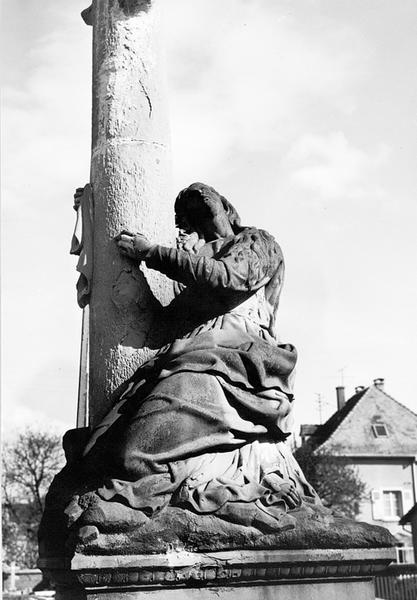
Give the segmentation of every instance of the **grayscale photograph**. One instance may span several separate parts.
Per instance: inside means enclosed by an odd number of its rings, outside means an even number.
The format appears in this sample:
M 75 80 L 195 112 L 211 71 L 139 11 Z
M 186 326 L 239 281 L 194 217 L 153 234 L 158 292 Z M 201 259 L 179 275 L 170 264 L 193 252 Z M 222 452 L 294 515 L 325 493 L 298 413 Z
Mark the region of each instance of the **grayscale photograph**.
M 2 76 L 2 388 L 2 592 L 4 600 L 389 600 L 417 600 L 417 403 L 415 373 L 417 354 L 417 167 L 417 4 L 412 0 L 94 0 L 3 0 L 1 14 Z

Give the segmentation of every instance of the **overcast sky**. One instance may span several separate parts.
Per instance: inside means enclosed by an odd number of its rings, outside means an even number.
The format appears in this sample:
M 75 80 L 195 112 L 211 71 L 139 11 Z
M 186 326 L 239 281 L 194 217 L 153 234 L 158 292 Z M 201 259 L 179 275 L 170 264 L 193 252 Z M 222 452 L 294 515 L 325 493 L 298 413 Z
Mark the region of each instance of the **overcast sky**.
M 296 391 L 296 422 L 318 422 L 317 395 L 322 393 L 324 418 L 336 409 L 334 387 L 341 383 L 342 368 L 348 397 L 357 385 L 369 385 L 375 377 L 385 377 L 386 391 L 411 408 L 416 408 L 416 304 L 417 208 L 416 198 L 417 7 L 414 0 L 163 0 L 174 174 L 173 201 L 177 191 L 197 179 L 213 185 L 237 207 L 244 223 L 267 229 L 277 238 L 286 256 L 287 274 L 279 318 L 281 338 L 296 345 L 299 352 Z M 2 21 L 3 91 L 3 172 L 2 181 L 3 267 L 3 328 L 2 369 L 3 425 L 6 433 L 29 423 L 62 431 L 75 425 L 81 314 L 75 299 L 75 260 L 68 253 L 74 218 L 72 196 L 74 188 L 89 181 L 91 86 L 91 31 L 78 16 L 88 1 L 38 0 L 3 0 Z

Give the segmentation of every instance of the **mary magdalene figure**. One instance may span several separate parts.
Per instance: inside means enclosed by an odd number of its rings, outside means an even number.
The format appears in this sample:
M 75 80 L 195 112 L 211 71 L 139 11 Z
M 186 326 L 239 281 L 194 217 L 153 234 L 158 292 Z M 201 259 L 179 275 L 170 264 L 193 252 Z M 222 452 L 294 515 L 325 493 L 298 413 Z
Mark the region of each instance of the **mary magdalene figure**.
M 168 310 L 181 333 L 152 359 L 140 367 L 127 383 L 119 401 L 95 430 L 84 452 L 84 469 L 95 474 L 95 481 L 102 480 L 96 491 L 103 502 L 118 501 L 151 517 L 169 505 L 182 506 L 198 513 L 212 513 L 231 522 L 250 525 L 254 520 L 270 530 L 282 514 L 301 505 L 302 501 L 317 502 L 317 496 L 305 479 L 285 442 L 293 399 L 292 379 L 297 353 L 292 345 L 279 343 L 275 332 L 276 316 L 284 275 L 284 261 L 280 247 L 271 235 L 253 227 L 242 227 L 237 212 L 227 200 L 206 184 L 194 183 L 180 193 L 175 202 L 176 223 L 179 230 L 176 249 L 153 244 L 142 235 L 124 231 L 117 238 L 119 249 L 126 256 L 162 273 L 176 282 L 177 296 Z

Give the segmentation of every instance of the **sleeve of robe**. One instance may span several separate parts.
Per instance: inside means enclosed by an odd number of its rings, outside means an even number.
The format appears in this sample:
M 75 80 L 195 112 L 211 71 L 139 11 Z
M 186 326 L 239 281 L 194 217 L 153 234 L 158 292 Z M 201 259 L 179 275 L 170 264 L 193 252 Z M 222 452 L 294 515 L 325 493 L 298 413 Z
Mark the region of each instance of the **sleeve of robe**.
M 212 258 L 191 254 L 183 250 L 179 250 L 158 245 L 152 247 L 145 258 L 146 265 L 150 268 L 157 270 L 170 278 L 187 286 L 196 285 L 204 286 L 212 289 L 236 291 L 253 291 L 267 283 L 283 262 L 282 253 L 274 238 L 264 231 L 252 228 L 244 230 L 233 238 L 222 250 L 218 258 Z

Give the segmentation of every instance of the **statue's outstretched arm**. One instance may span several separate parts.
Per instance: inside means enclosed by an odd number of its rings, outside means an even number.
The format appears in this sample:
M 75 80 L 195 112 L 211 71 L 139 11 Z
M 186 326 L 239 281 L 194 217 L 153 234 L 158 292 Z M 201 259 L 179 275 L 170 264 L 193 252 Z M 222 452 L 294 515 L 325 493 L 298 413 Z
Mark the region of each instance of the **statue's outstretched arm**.
M 246 292 L 255 290 L 267 283 L 278 268 L 279 260 L 283 258 L 277 254 L 266 253 L 263 246 L 265 240 L 253 233 L 251 236 L 241 236 L 230 243 L 220 259 L 192 254 L 182 250 L 156 245 L 149 248 L 143 259 L 148 267 L 157 270 L 172 279 L 188 286 L 197 284 L 213 289 L 238 292 Z
M 265 232 L 252 228 L 244 231 L 228 242 L 221 252 L 220 257 L 214 258 L 188 252 L 184 250 L 153 244 L 142 235 L 123 232 L 116 238 L 120 251 L 130 258 L 145 262 L 146 266 L 162 273 L 175 281 L 187 286 L 200 285 L 210 289 L 222 291 L 245 292 L 253 291 L 266 284 L 277 271 L 282 261 L 282 254 L 279 247 L 271 236 Z

